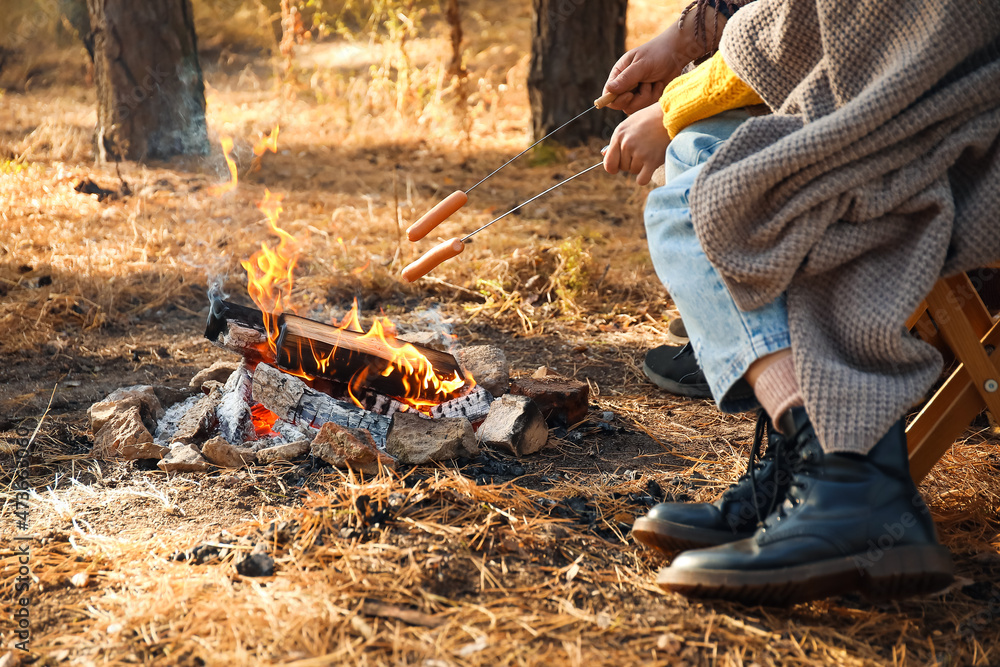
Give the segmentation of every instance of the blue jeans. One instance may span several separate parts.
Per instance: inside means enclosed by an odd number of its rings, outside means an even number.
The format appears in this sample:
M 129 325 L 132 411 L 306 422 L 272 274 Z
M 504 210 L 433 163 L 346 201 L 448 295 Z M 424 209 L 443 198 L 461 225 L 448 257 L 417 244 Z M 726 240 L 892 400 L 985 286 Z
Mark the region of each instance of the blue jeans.
M 666 184 L 652 191 L 648 198 L 645 210 L 645 223 L 649 249 L 657 275 L 668 290 L 682 316 L 694 350 L 719 408 L 725 412 L 738 412 L 756 408 L 758 404 L 748 385 L 740 380 L 752 363 L 763 356 L 790 347 L 788 320 L 784 296 L 757 310 L 745 312 L 739 310 L 716 269 L 712 266 L 700 245 L 693 227 L 689 204 L 690 189 L 702 167 L 709 158 L 750 114 L 736 109 L 696 123 L 678 133 L 667 149 L 665 166 Z

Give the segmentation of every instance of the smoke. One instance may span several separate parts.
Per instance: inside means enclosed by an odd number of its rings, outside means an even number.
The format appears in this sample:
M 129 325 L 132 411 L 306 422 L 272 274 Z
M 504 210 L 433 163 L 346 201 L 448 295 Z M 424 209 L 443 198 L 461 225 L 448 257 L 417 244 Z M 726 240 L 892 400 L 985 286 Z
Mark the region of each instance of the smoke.
M 209 322 L 213 316 L 221 316 L 222 301 L 228 300 L 229 294 L 223 290 L 223 279 L 217 276 L 215 277 L 209 277 L 209 288 L 207 293 L 210 306 Z

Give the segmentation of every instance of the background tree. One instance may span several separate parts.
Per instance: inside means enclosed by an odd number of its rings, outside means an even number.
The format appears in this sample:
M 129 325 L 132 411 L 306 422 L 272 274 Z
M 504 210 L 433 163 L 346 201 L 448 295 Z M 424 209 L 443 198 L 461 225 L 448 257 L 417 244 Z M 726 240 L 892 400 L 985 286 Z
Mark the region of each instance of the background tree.
M 528 85 L 534 135 L 537 139 L 586 109 L 600 94 L 609 72 L 625 49 L 626 15 L 627 0 L 533 0 L 532 46 Z M 620 112 L 606 110 L 588 114 L 561 131 L 556 140 L 567 145 L 578 144 L 591 137 L 599 136 L 609 138 L 612 129 L 623 117 Z
M 97 146 L 100 160 L 131 159 L 161 159 L 183 154 L 205 154 L 208 149 L 203 78 L 198 58 L 191 0 L 87 0 L 93 43 L 93 51 L 98 101 Z

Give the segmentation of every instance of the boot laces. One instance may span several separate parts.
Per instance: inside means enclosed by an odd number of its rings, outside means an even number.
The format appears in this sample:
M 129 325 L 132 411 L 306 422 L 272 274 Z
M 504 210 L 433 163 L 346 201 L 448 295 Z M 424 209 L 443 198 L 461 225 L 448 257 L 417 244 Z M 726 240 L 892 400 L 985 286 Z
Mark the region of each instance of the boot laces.
M 789 491 L 786 495 L 786 500 L 789 504 L 789 508 L 798 505 L 798 500 L 791 492 L 791 488 L 805 488 L 805 484 L 800 478 L 798 473 L 802 472 L 806 467 L 807 459 L 800 454 L 793 457 L 790 466 L 791 479 L 788 485 Z M 809 427 L 809 421 L 804 421 L 791 436 L 782 435 L 780 441 L 789 443 L 797 449 L 801 449 L 802 444 L 800 438 L 805 429 Z M 768 512 L 763 518 L 767 518 L 776 511 L 778 520 L 786 515 L 786 504 L 776 507 L 775 498 L 772 502 Z M 764 526 L 764 521 L 758 515 L 759 527 Z M 777 475 L 777 466 L 775 471 Z
M 777 497 L 778 470 L 781 459 L 781 450 L 785 437 L 775 438 L 774 448 L 769 447 L 765 456 L 770 455 L 773 449 L 776 464 L 773 468 L 775 491 L 772 495 L 767 512 L 761 515 L 761 503 L 758 498 L 758 487 L 757 474 L 758 460 L 765 433 L 770 432 L 769 425 L 770 421 L 765 411 L 761 409 L 758 414 L 747 473 L 743 477 L 750 476 L 752 497 L 759 527 L 763 526 L 763 518 L 770 515 L 773 511 Z

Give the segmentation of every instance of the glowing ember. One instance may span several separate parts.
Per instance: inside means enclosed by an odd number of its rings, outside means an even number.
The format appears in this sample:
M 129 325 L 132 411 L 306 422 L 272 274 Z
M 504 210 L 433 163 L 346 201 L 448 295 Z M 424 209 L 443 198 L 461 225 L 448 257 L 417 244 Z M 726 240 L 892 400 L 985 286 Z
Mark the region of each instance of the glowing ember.
M 231 178 L 230 182 L 208 188 L 209 194 L 216 196 L 224 194 L 231 191 L 237 187 L 238 181 L 237 167 L 231 156 L 231 153 L 234 147 L 234 143 L 232 137 L 222 137 L 221 143 L 226 161 L 230 172 Z
M 252 422 L 257 437 L 265 437 L 273 435 L 278 435 L 272 429 L 278 418 L 277 415 L 258 403 L 251 407 Z

